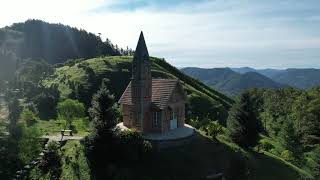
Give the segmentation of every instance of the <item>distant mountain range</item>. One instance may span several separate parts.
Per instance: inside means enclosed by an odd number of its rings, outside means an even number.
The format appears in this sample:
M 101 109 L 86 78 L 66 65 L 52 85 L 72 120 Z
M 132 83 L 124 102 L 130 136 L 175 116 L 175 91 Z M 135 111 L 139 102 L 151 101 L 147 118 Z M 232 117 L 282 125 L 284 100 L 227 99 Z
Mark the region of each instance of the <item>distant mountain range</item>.
M 282 70 L 276 69 L 256 69 L 248 67 L 243 67 L 241 68 L 232 68 L 233 71 L 243 74 L 243 73 L 252 72 L 256 72 L 261 74 L 277 82 L 282 84 L 286 84 L 290 86 L 303 89 L 307 89 L 316 86 L 320 86 L 320 69 L 308 68 L 301 69 L 293 68 L 286 69 Z
M 276 88 L 289 87 L 289 86 L 303 89 L 307 89 L 316 86 L 320 86 L 320 69 L 287 69 L 283 70 L 275 69 L 256 69 L 248 67 L 236 68 L 214 68 L 208 69 L 192 67 L 188 67 L 180 70 L 186 74 L 198 79 L 208 85 L 218 90 L 231 96 L 237 95 L 244 90 L 250 88 Z
M 243 67 L 239 68 L 231 68 L 232 70 L 241 74 L 243 74 L 249 72 L 256 72 L 261 74 L 267 77 L 272 79 L 275 76 L 286 71 L 287 70 L 271 69 L 270 68 L 264 69 L 256 69 L 249 67 Z

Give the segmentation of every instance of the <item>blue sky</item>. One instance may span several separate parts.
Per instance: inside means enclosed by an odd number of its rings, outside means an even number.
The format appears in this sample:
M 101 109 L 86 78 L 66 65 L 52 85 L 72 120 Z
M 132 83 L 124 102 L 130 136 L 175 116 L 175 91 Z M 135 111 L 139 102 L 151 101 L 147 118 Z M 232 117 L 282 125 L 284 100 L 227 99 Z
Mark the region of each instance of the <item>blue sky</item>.
M 320 0 L 303 1 L 299 0 L 194 0 L 72 0 L 65 1 L 61 0 L 50 1 L 30 0 L 25 2 L 16 0 L 5 1 L 1 0 L 7 6 L 0 13 L 0 25 L 4 26 L 19 21 L 23 21 L 29 18 L 36 18 L 51 22 L 58 22 L 85 29 L 94 33 L 102 33 L 103 38 L 107 37 L 121 46 L 135 48 L 140 30 L 144 32 L 150 55 L 164 58 L 177 67 L 195 66 L 202 67 L 237 67 L 248 66 L 258 68 L 302 68 L 311 67 L 320 68 Z M 11 11 L 20 12 L 12 15 Z M 20 7 L 16 6 L 19 1 Z

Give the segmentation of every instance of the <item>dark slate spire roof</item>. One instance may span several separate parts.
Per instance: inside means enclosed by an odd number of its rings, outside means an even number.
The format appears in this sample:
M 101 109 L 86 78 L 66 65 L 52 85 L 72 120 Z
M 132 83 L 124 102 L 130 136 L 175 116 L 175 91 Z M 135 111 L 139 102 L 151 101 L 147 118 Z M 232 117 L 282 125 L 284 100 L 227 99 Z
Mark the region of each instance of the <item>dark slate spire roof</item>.
M 134 51 L 138 54 L 137 55 L 141 54 L 145 54 L 149 55 L 148 52 L 144 37 L 143 32 L 141 31 L 138 42 L 136 49 L 136 51 Z
M 138 80 L 144 78 L 142 77 L 144 73 L 141 71 L 145 71 L 143 69 L 143 67 L 145 67 L 149 68 L 150 64 L 149 59 L 149 55 L 145 41 L 143 34 L 143 32 L 141 31 L 136 49 L 134 55 L 132 65 L 132 78 Z M 150 75 L 151 77 L 151 74 Z
M 145 41 L 144 36 L 142 31 L 141 31 L 138 42 L 135 52 L 133 62 L 138 61 L 145 60 L 145 58 L 149 58 L 149 55 L 147 47 Z
M 159 109 L 163 109 L 166 107 L 167 107 L 169 101 L 172 93 L 177 86 L 179 82 L 177 79 L 152 79 L 152 104 L 159 108 Z M 123 104 L 132 105 L 131 88 L 131 82 L 130 82 L 125 91 L 118 102 L 121 104 Z

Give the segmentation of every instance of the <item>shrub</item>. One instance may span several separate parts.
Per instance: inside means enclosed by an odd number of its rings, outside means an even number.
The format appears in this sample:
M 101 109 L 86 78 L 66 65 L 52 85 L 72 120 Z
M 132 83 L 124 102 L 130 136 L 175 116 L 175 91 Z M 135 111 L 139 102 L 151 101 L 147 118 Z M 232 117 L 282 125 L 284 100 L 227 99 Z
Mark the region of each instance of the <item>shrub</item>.
M 137 161 L 143 158 L 145 154 L 150 152 L 152 148 L 152 146 L 150 142 L 143 139 L 143 137 L 141 133 L 134 130 L 130 130 L 120 131 L 120 130 L 116 132 L 117 144 L 119 145 L 118 148 L 119 152 L 122 152 L 122 157 L 124 161 Z
M 269 151 L 275 147 L 266 139 L 262 139 L 259 141 L 260 145 L 259 143 L 259 148 L 266 151 Z
M 219 121 L 212 121 L 204 128 L 206 132 L 206 133 L 214 139 L 216 139 L 217 135 L 221 134 L 223 131 L 223 127 L 217 122 Z
M 281 154 L 280 156 L 282 156 L 280 157 L 287 161 L 292 162 L 295 160 L 294 156 L 292 152 L 288 150 L 284 150 Z
M 94 172 L 97 176 L 105 178 L 114 179 L 115 174 L 114 173 L 118 168 L 129 165 L 127 163 L 136 163 L 146 157 L 152 149 L 150 142 L 144 140 L 140 132 L 128 130 L 129 131 L 122 131 L 117 129 L 112 131 L 108 131 L 104 133 L 103 137 L 98 135 L 92 135 L 84 139 L 85 147 L 85 152 L 88 159 L 90 163 L 91 169 L 94 169 L 98 172 Z M 110 169 L 106 172 L 105 169 Z
M 25 121 L 27 125 L 30 126 L 34 124 L 35 122 L 36 124 L 37 119 L 36 115 L 31 111 L 28 109 L 26 110 L 24 110 L 21 114 L 21 119 L 24 123 Z
M 50 142 L 48 145 L 48 152 L 46 152 L 39 166 L 39 167 L 43 174 L 45 174 L 49 172 L 51 177 L 50 179 L 59 179 L 60 175 L 61 175 L 62 169 L 61 157 L 59 153 L 59 144 L 55 142 Z

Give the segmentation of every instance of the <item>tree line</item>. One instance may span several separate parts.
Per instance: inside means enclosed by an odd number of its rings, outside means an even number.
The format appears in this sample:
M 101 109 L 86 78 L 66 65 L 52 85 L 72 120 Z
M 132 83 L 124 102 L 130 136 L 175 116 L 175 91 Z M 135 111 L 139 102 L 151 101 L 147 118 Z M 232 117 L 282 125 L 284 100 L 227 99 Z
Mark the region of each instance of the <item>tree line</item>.
M 245 92 L 240 95 L 230 111 L 227 123 L 228 135 L 232 141 L 245 148 L 254 147 L 271 153 L 284 159 L 305 170 L 313 175 L 315 179 L 320 178 L 320 158 L 319 154 L 320 150 L 320 88 L 314 88 L 307 90 L 301 90 L 292 88 L 276 89 L 252 89 Z M 274 139 L 274 143 L 271 143 L 268 139 Z

